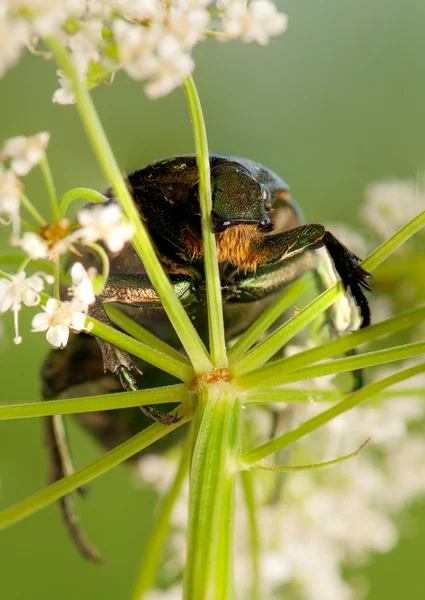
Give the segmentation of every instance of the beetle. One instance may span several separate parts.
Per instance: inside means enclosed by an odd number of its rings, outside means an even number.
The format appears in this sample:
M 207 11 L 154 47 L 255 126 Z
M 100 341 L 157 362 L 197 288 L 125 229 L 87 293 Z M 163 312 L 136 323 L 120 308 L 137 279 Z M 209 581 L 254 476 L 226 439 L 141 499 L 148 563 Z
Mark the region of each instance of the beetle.
M 231 338 L 247 328 L 277 292 L 307 271 L 317 270 L 316 249 L 325 247 L 345 288 L 349 290 L 360 312 L 362 328 L 370 324 L 370 308 L 363 290 L 372 290 L 367 280 L 372 276 L 360 265 L 361 261 L 321 224 L 302 224 L 300 210 L 290 196 L 288 185 L 273 171 L 253 161 L 231 156 L 211 155 L 212 228 L 216 241 L 227 335 Z M 178 296 L 185 306 L 202 338 L 207 341 L 206 297 L 198 190 L 199 178 L 195 156 L 187 155 L 158 160 L 129 174 L 127 180 L 131 193 L 156 247 L 158 256 L 171 281 Z M 133 361 L 127 353 L 104 341 L 85 334 L 74 335 L 64 350 L 52 350 L 42 369 L 44 399 L 85 396 L 128 389 L 158 385 L 156 368 Z M 89 313 L 100 321 L 110 324 L 104 304 L 117 301 L 128 315 L 177 349 L 181 347 L 139 258 L 129 242 L 120 253 L 110 255 L 110 275 L 103 291 Z M 138 409 L 123 409 L 109 413 L 105 411 L 80 415 L 80 420 L 109 449 L 126 440 L 147 425 L 146 419 Z M 65 475 L 65 450 L 53 419 L 46 420 L 46 432 L 51 461 L 51 479 L 56 480 Z M 93 559 L 92 553 L 75 526 L 68 497 L 61 500 L 70 531 L 83 553 Z M 168 416 L 151 407 L 142 407 L 147 416 L 169 423 Z M 96 259 L 87 251 L 81 258 L 86 267 L 96 265 Z M 166 384 L 171 376 L 161 373 L 161 385 Z M 111 202 L 116 202 L 109 188 L 105 194 Z

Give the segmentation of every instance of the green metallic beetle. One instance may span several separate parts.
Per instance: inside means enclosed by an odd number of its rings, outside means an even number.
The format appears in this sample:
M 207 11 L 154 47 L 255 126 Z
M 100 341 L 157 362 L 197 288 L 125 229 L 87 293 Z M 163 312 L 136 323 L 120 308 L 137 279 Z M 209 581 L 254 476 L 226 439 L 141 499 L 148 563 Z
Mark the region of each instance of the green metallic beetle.
M 346 289 L 350 292 L 361 314 L 361 328 L 370 324 L 370 309 L 362 288 L 371 290 L 367 280 L 371 275 L 360 266 L 360 260 L 320 224 L 302 225 L 299 210 L 290 198 L 288 185 L 272 171 L 254 162 L 242 158 L 211 155 L 212 226 L 216 239 L 224 307 L 225 328 L 229 339 L 245 330 L 272 300 L 274 294 L 309 270 L 317 270 L 318 266 L 315 250 L 325 247 Z M 155 245 L 160 259 L 181 301 L 185 306 L 202 338 L 207 342 L 207 329 L 203 251 L 198 198 L 198 173 L 195 156 L 179 156 L 157 161 L 128 175 L 128 183 Z M 159 382 L 157 369 L 136 359 L 135 364 L 128 354 L 104 341 L 81 333 L 74 336 L 64 350 L 53 350 L 46 359 L 42 372 L 43 394 L 46 399 L 93 395 L 141 386 L 150 387 L 173 382 L 171 376 L 163 373 Z M 110 276 L 103 292 L 91 310 L 92 315 L 103 322 L 110 323 L 103 304 L 112 302 L 120 303 L 125 313 L 180 351 L 181 346 L 137 255 L 129 243 L 120 253 L 110 256 Z M 124 441 L 147 425 L 148 419 L 137 408 L 81 414 L 79 419 L 109 449 Z M 46 429 L 52 468 L 51 479 L 56 480 L 66 475 L 64 460 L 65 452 L 53 420 L 48 420 Z M 94 558 L 74 524 L 67 497 L 61 502 L 70 532 L 84 554 Z M 167 423 L 167 415 L 158 412 L 152 407 L 142 407 L 148 416 Z M 94 256 L 86 252 L 81 260 L 86 266 L 97 265 Z M 108 190 L 105 194 L 114 202 L 112 191 Z

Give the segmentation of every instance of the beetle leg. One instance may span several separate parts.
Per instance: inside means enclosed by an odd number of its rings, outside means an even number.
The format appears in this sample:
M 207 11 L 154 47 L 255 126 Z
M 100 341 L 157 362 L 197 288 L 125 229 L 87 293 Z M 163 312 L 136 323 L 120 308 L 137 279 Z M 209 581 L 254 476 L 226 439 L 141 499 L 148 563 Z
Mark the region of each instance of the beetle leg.
M 115 302 L 138 308 L 158 308 L 162 307 L 160 299 L 146 275 L 111 275 L 108 280 L 102 293 L 97 298 L 97 302 L 90 308 L 89 315 L 106 324 L 112 325 L 104 307 L 105 303 Z M 138 371 L 128 353 L 103 340 L 98 340 L 102 352 L 105 371 L 109 370 L 118 375 L 122 386 L 125 390 L 134 391 L 138 389 L 133 372 Z M 180 300 L 186 304 L 193 301 L 193 281 L 190 277 L 178 275 L 171 277 L 176 292 Z M 159 411 L 154 406 L 140 406 L 142 412 L 156 421 L 165 424 L 174 423 L 174 418 Z
M 50 478 L 51 484 L 67 476 L 71 475 L 74 471 L 65 432 L 63 425 L 63 419 L 61 415 L 44 418 L 45 441 L 48 449 L 51 469 Z M 86 539 L 83 531 L 79 525 L 77 516 L 75 511 L 72 497 L 69 494 L 59 499 L 59 503 L 63 518 L 66 524 L 67 528 L 79 551 L 86 558 L 97 563 L 103 563 L 102 558 L 96 548 L 89 543 Z M 77 490 L 84 494 L 84 489 L 80 488 Z
M 361 327 L 369 326 L 370 322 L 370 308 L 366 297 L 363 292 L 362 288 L 371 291 L 371 287 L 367 281 L 372 275 L 362 268 L 358 257 L 351 252 L 331 233 L 325 229 L 323 225 L 317 224 L 307 224 L 279 234 L 257 238 L 252 249 L 255 254 L 257 265 L 263 265 L 280 263 L 291 258 L 305 251 L 326 247 L 337 272 L 341 278 L 345 290 L 349 289 L 360 311 L 362 319 Z

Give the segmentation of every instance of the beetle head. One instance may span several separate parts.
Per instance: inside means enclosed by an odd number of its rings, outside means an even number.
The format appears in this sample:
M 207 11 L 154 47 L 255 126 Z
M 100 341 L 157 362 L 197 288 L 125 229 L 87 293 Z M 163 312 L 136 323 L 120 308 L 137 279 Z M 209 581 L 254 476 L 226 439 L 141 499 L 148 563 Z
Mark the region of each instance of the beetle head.
M 264 233 L 272 231 L 274 227 L 270 220 L 269 213 L 271 207 L 270 194 L 266 187 L 259 182 L 251 173 L 240 165 L 222 164 L 211 169 L 212 195 L 212 228 L 214 233 L 220 233 L 231 227 L 239 225 L 257 225 L 258 230 Z

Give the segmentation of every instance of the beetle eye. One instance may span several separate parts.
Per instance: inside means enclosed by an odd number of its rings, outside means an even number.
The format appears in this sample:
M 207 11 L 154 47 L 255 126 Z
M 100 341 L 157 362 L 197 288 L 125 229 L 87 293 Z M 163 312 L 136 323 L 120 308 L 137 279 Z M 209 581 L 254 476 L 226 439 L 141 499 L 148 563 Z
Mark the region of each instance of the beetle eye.
M 260 231 L 263 233 L 268 233 L 272 232 L 275 228 L 275 226 L 273 223 L 269 222 L 264 222 L 263 220 L 258 226 L 259 231 Z

